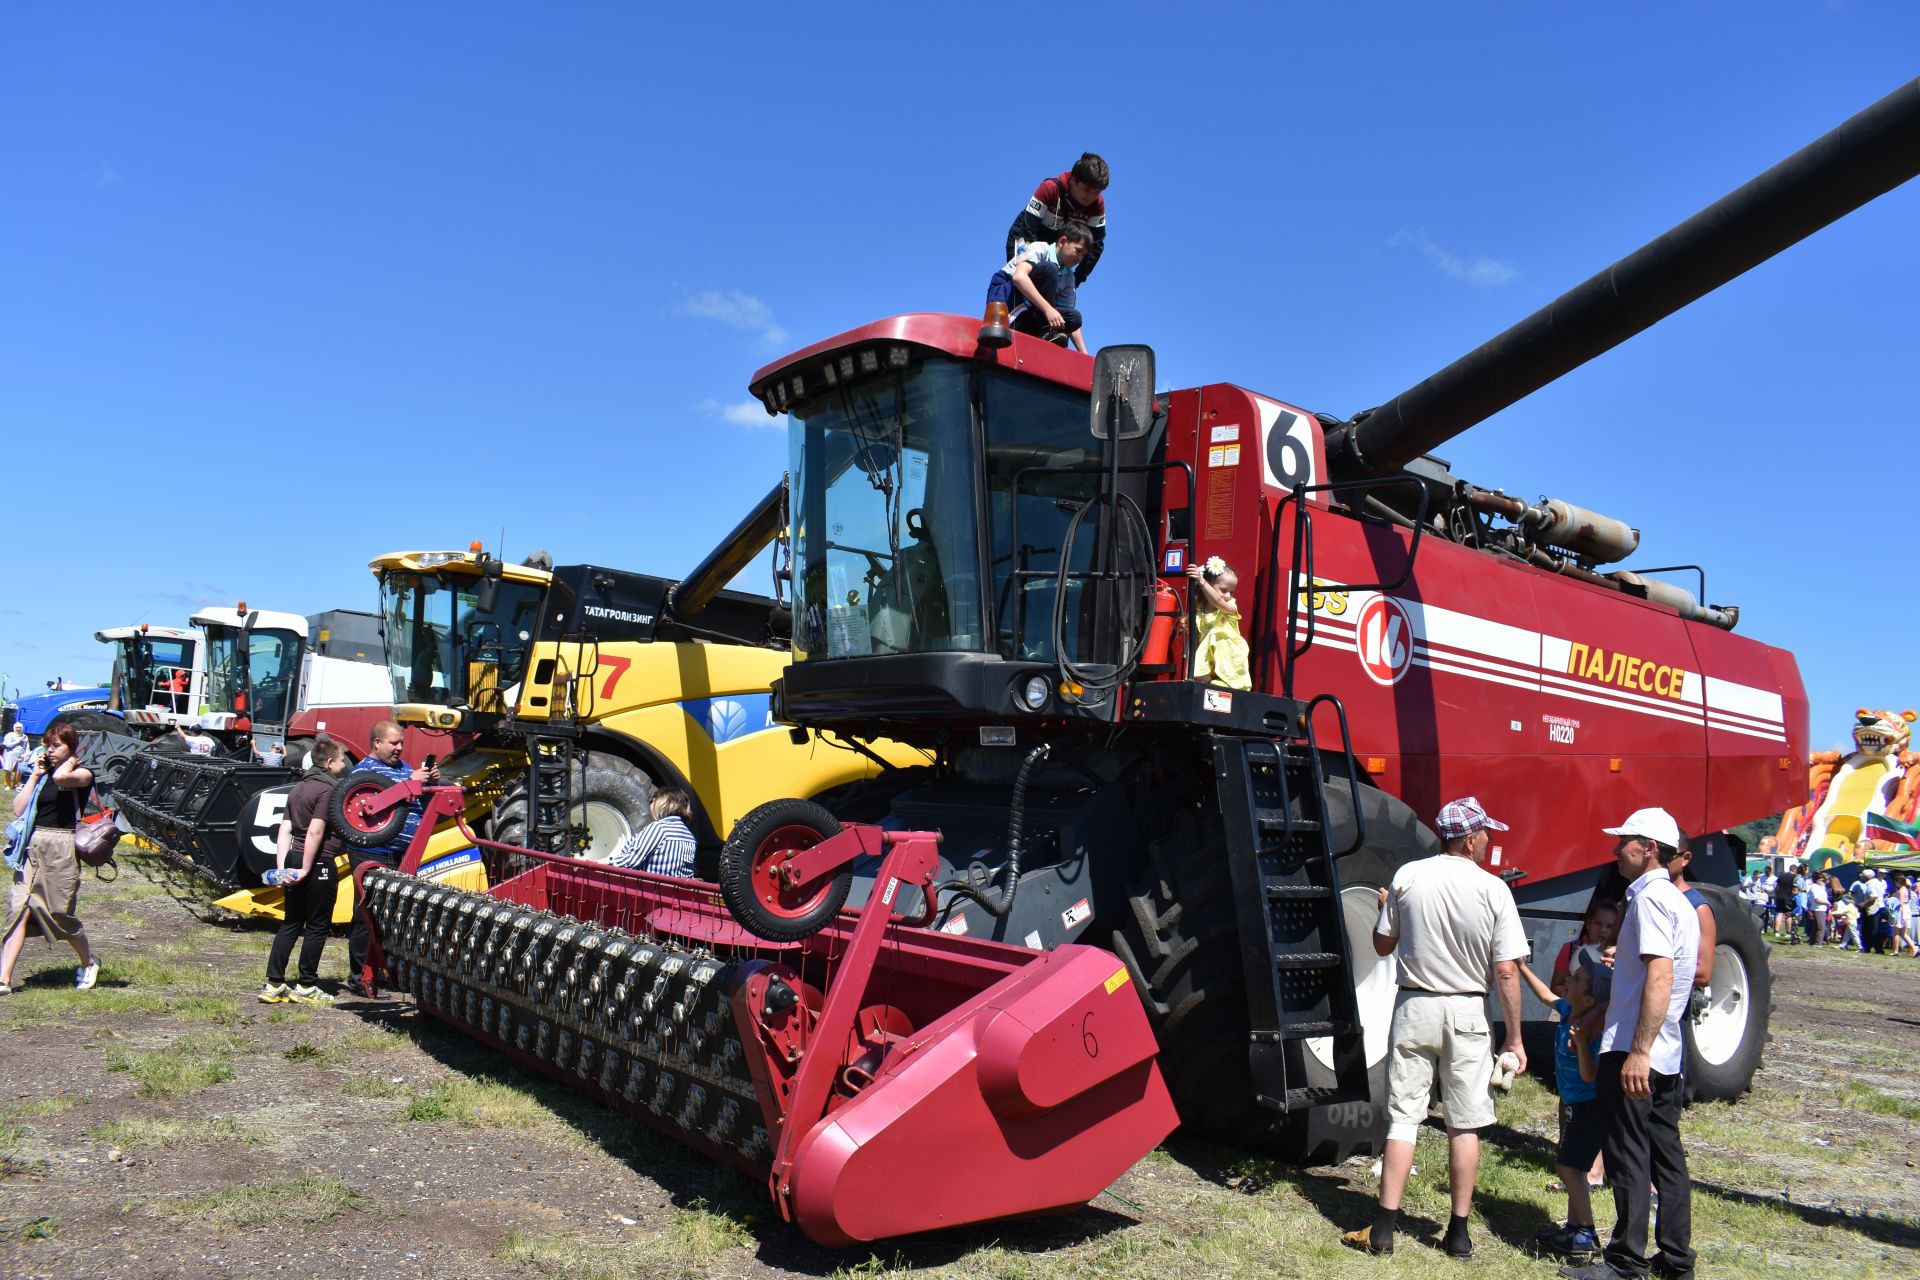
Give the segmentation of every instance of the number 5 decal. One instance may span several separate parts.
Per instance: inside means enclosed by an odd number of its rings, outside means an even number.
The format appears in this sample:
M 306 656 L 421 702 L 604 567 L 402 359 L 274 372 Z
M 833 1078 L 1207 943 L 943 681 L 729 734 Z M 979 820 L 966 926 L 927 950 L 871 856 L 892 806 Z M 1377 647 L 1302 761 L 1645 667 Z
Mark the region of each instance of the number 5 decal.
M 601 693 L 602 698 L 612 699 L 616 685 L 632 664 L 631 658 L 600 655 L 598 661 L 610 670 Z

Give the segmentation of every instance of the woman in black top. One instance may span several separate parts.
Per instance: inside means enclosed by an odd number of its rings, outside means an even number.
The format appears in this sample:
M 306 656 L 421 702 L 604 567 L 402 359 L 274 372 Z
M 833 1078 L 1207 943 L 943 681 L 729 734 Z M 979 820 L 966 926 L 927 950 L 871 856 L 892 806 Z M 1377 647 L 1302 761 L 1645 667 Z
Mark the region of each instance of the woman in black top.
M 28 936 L 65 940 L 72 946 L 81 963 L 73 984 L 82 991 L 94 987 L 99 968 L 76 910 L 80 871 L 72 838 L 94 776 L 75 757 L 79 740 L 71 725 L 55 725 L 43 735 L 44 753 L 35 763 L 28 783 L 13 794 L 13 816 L 25 816 L 30 800 L 34 807 L 34 821 L 25 859 L 13 876 L 4 941 L 0 946 L 0 996 L 11 992 L 16 963 Z

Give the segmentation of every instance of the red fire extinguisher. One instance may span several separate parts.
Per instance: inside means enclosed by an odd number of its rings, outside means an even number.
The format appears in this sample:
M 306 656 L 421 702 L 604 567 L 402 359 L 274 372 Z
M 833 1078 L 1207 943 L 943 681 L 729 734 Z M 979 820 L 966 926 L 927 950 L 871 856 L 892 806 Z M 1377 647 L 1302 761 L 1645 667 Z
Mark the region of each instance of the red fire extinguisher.
M 1171 662 L 1172 642 L 1177 623 L 1182 613 L 1178 595 L 1165 581 L 1156 581 L 1153 615 L 1142 652 L 1141 664 L 1148 667 L 1165 666 Z

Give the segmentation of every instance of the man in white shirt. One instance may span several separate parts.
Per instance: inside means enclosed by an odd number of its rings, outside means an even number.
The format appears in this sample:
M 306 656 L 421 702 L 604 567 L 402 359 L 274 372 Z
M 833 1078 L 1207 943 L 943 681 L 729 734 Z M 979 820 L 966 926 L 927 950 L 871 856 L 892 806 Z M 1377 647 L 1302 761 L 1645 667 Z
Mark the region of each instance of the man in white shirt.
M 187 747 L 191 754 L 211 756 L 215 753 L 218 743 L 196 724 L 187 726 L 177 726 L 177 732 L 181 740 Z
M 1508 885 L 1479 866 L 1491 846 L 1490 830 L 1508 830 L 1489 816 L 1473 796 L 1443 805 L 1436 821 L 1444 852 L 1403 865 L 1383 892 L 1374 943 L 1377 955 L 1398 955 L 1399 983 L 1388 1053 L 1389 1125 L 1383 1158 L 1379 1204 L 1372 1225 L 1342 1236 L 1344 1244 L 1376 1255 L 1391 1254 L 1401 1199 L 1411 1169 L 1416 1133 L 1427 1115 L 1437 1074 L 1447 1123 L 1452 1217 L 1442 1242 L 1445 1253 L 1457 1259 L 1473 1256 L 1467 1225 L 1479 1160 L 1478 1130 L 1494 1123 L 1495 1111 L 1489 1088 L 1494 1063 L 1486 1000 L 1490 978 L 1496 982 L 1505 1020 L 1507 1051 L 1525 1071 L 1517 962 L 1528 956 L 1529 946 Z
M 1684 1050 L 1679 1024 L 1687 1006 L 1699 954 L 1700 925 L 1694 908 L 1673 884 L 1668 869 L 1679 850 L 1678 822 L 1662 808 L 1636 810 L 1620 827 L 1604 829 L 1618 839 L 1614 853 L 1620 872 L 1629 882 L 1617 944 L 1613 988 L 1604 1029 L 1598 1045 L 1597 1106 L 1606 1128 L 1605 1159 L 1619 1217 L 1602 1259 L 1586 1266 L 1562 1268 L 1561 1275 L 1581 1280 L 1637 1280 L 1650 1274 L 1647 1246 L 1651 1186 L 1660 1195 L 1655 1235 L 1661 1276 L 1689 1280 L 1694 1275 L 1688 1170 L 1679 1132 Z

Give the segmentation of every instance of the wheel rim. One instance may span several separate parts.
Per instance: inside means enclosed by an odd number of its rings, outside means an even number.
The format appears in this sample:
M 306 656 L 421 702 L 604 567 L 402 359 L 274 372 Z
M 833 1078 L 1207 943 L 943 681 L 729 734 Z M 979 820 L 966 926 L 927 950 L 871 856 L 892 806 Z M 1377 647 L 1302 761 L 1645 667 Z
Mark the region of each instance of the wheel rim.
M 1726 1064 L 1738 1053 L 1747 1035 L 1751 992 L 1748 970 L 1739 953 L 1728 945 L 1718 945 L 1715 952 L 1714 967 L 1705 1011 L 1692 1028 L 1695 1050 L 1704 1062 L 1717 1066 Z
M 388 811 L 384 810 L 377 816 L 369 811 L 370 801 L 391 784 L 381 781 L 355 784 L 350 788 L 341 806 L 346 824 L 360 834 L 371 835 L 379 833 L 389 820 Z
M 586 848 L 576 855 L 585 859 L 603 862 L 607 861 L 632 832 L 633 828 L 623 811 L 616 806 L 604 801 L 591 800 L 573 809 L 572 820 L 575 826 L 584 827 L 587 839 Z
M 1373 949 L 1371 938 L 1379 911 L 1378 889 L 1356 884 L 1342 890 L 1343 927 L 1355 985 L 1356 1002 L 1363 1034 L 1367 1066 L 1371 1069 L 1385 1058 L 1397 988 L 1397 961 L 1393 956 L 1381 957 Z M 1327 1071 L 1334 1070 L 1332 1037 L 1315 1037 L 1304 1041 L 1308 1053 Z
M 810 826 L 795 824 L 777 828 L 761 840 L 753 855 L 750 879 L 755 900 L 764 909 L 776 915 L 794 918 L 803 916 L 823 901 L 832 890 L 833 878 L 828 877 L 811 886 L 787 886 L 778 872 L 791 854 L 818 844 L 824 837 Z

